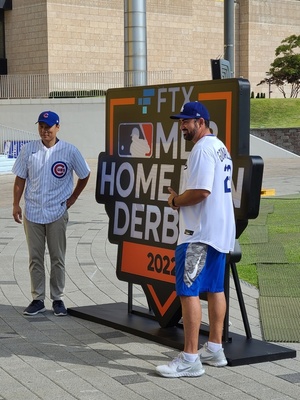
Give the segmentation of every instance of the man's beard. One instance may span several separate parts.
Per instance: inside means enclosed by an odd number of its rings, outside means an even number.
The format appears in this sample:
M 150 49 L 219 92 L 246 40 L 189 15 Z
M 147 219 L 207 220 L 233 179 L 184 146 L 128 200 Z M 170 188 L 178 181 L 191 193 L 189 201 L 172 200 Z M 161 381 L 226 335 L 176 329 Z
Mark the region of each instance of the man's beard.
M 190 131 L 184 130 L 183 132 L 183 136 L 186 141 L 192 141 L 195 135 L 195 131 L 194 130 Z

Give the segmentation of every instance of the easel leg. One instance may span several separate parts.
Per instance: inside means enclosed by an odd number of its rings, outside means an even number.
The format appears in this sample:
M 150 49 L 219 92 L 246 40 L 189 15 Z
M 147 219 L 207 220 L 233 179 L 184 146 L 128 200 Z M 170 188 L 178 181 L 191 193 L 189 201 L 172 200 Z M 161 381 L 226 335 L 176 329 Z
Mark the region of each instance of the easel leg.
M 248 339 L 252 338 L 252 336 L 248 319 L 244 301 L 238 275 L 236 265 L 235 263 L 230 263 L 230 266 L 235 285 L 237 295 L 241 312 L 242 317 L 247 338 Z
M 230 288 L 230 269 L 229 264 L 226 264 L 225 271 L 224 290 L 225 297 L 226 301 L 226 312 L 224 321 L 223 334 L 223 341 L 227 343 L 227 342 L 231 342 L 231 338 L 229 338 L 229 306 L 230 294 L 229 296 Z

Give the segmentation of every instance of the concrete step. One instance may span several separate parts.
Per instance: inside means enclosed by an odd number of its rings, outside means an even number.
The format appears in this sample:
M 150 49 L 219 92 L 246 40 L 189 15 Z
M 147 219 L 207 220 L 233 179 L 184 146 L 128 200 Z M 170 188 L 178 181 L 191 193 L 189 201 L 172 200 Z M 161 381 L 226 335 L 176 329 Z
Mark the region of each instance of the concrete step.
M 5 155 L 0 155 L 0 174 L 11 173 L 13 165 L 14 165 L 15 159 L 13 158 L 9 158 Z

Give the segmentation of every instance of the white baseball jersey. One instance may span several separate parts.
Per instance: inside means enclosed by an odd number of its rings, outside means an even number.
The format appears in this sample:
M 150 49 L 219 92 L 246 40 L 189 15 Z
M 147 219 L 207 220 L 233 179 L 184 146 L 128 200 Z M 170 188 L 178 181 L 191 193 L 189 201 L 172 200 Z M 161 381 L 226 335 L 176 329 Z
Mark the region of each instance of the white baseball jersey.
M 209 245 L 223 253 L 227 253 L 234 249 L 235 237 L 235 220 L 231 189 L 232 169 L 232 161 L 230 155 L 225 146 L 218 138 L 213 135 L 208 135 L 200 139 L 193 147 L 187 161 L 186 167 L 183 173 L 183 180 L 180 194 L 189 189 L 201 189 L 208 190 L 211 194 L 205 199 L 197 205 L 181 207 L 179 213 L 179 233 L 178 244 L 186 242 L 201 242 Z
M 89 167 L 80 152 L 74 145 L 60 140 L 53 146 L 49 148 L 43 145 L 42 140 L 36 140 L 28 143 L 23 146 L 15 162 L 12 170 L 14 174 L 21 178 L 26 179 L 26 184 L 24 197 L 25 201 L 25 215 L 28 220 L 32 222 L 44 224 L 53 222 L 60 218 L 66 210 L 66 200 L 71 196 L 74 187 L 73 172 L 81 179 L 86 178 L 90 171 Z

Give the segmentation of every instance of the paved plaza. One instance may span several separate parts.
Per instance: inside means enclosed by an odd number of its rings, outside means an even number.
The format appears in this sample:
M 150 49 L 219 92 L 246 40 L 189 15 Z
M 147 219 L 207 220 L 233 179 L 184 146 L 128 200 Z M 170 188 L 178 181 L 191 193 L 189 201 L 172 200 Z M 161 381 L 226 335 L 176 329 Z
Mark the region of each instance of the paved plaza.
M 69 400 L 73 399 L 88 400 L 124 399 L 133 400 L 145 399 L 173 400 L 177 399 L 230 400 L 300 400 L 300 343 L 280 343 L 279 345 L 298 351 L 295 358 L 291 358 L 239 366 L 218 368 L 205 366 L 206 372 L 201 378 L 166 379 L 155 374 L 155 366 L 166 363 L 177 354 L 177 350 L 104 325 L 71 316 L 55 317 L 52 312 L 50 298 L 46 299 L 47 312 L 33 317 L 24 317 L 22 311 L 31 302 L 27 248 L 23 227 L 15 223 L 12 217 L 12 189 L 14 178 L 13 174 L 2 174 L 0 178 L 0 262 L 1 268 L 0 289 L 0 400 Z M 91 178 L 87 187 L 70 211 L 70 222 L 68 227 L 67 274 L 65 302 L 67 307 L 78 307 L 91 305 L 127 302 L 128 284 L 117 279 L 115 271 L 117 248 L 107 240 L 108 219 L 103 206 L 95 202 L 95 188 L 97 160 L 88 160 L 92 170 Z M 276 195 L 300 194 L 300 158 L 266 160 L 263 188 L 275 190 Z M 245 283 L 241 284 L 253 338 L 262 340 L 257 302 L 259 293 L 257 289 Z M 230 331 L 241 335 L 245 334 L 234 285 L 231 281 L 230 318 Z M 145 296 L 139 286 L 134 286 L 133 299 L 135 305 L 147 307 Z M 207 310 L 204 302 L 204 315 Z

